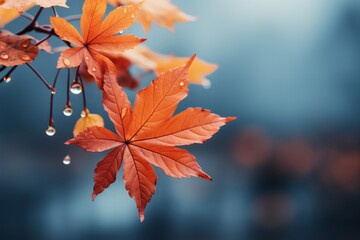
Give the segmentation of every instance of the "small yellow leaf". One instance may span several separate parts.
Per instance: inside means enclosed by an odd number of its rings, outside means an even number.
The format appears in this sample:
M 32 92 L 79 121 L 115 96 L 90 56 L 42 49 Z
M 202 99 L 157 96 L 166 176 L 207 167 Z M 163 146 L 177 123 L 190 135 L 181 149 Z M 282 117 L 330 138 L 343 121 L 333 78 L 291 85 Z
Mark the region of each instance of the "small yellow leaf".
M 18 10 L 14 8 L 8 9 L 1 7 L 0 8 L 0 28 L 3 28 L 7 24 L 15 19 L 20 16 L 20 14 Z M 24 11 L 28 10 L 29 9 L 34 5 L 32 4 L 31 4 L 24 7 Z M 0 1 L 0 4 L 4 3 Z
M 87 110 L 85 117 L 81 117 L 76 123 L 74 127 L 73 134 L 75 138 L 77 135 L 85 130 L 90 127 L 96 126 L 100 127 L 104 127 L 104 121 L 102 117 L 100 115 L 96 114 L 90 114 Z

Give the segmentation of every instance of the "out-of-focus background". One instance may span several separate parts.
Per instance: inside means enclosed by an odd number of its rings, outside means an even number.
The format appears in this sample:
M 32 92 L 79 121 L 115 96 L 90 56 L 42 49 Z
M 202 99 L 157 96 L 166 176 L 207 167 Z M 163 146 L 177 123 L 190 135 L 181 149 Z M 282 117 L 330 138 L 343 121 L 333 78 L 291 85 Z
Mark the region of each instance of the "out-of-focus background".
M 80 149 L 63 145 L 72 135 L 72 128 L 80 113 L 82 105 L 80 96 L 71 96 L 75 113 L 69 119 L 61 114 L 65 103 L 65 74 L 61 75 L 55 100 L 55 125 L 58 133 L 52 139 L 44 134 L 47 124 L 50 94 L 28 68 L 22 66 L 17 69 L 10 84 L 0 84 L 0 239 L 72 240 L 111 239 L 316 239 L 360 239 L 360 12 L 360 0 L 260 0 L 188 1 L 172 0 L 186 12 L 199 18 L 196 22 L 176 25 L 176 33 L 155 26 L 146 35 L 137 24 L 127 32 L 148 38 L 147 45 L 157 52 L 189 56 L 196 52 L 200 58 L 220 65 L 219 71 L 209 77 L 213 87 L 191 86 L 189 97 L 181 103 L 179 111 L 191 106 L 201 106 L 223 116 L 237 116 L 237 120 L 224 127 L 215 137 L 204 144 L 187 147 L 196 157 L 202 168 L 214 178 L 212 182 L 194 178 L 178 180 L 169 178 L 160 171 L 156 193 L 147 208 L 144 222 L 140 224 L 135 204 L 125 191 L 121 171 L 116 182 L 92 203 L 93 168 L 105 154 L 87 153 Z M 42 53 L 33 63 L 48 80 L 53 78 L 58 55 L 50 56 Z M 90 110 L 106 117 L 106 127 L 113 128 L 101 105 L 101 94 L 93 84 L 86 88 Z M 61 16 L 80 13 L 82 1 L 69 0 L 70 9 L 58 9 Z M 8 25 L 8 30 L 16 31 L 28 22 L 21 18 Z M 72 156 L 72 163 L 67 167 L 61 162 L 68 153 Z M 47 10 L 39 22 L 47 23 L 52 10 Z M 132 101 L 136 91 L 127 91 Z M 140 85 L 145 86 L 150 82 L 150 77 Z M 61 42 L 54 40 L 52 44 L 56 46 Z

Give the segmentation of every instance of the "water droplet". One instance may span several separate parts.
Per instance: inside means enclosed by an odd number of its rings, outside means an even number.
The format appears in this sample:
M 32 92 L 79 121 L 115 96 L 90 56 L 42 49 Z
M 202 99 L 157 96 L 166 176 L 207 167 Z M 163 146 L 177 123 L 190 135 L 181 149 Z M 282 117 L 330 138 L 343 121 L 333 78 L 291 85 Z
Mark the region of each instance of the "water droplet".
M 5 83 L 7 83 L 11 82 L 12 79 L 11 76 L 5 76 L 3 79 Z
M 70 60 L 68 59 L 64 59 L 63 62 L 66 66 L 70 66 L 71 64 Z
M 6 52 L 2 52 L 0 56 L 1 59 L 5 60 L 9 59 L 9 56 Z
M 22 45 L 23 48 L 27 48 L 29 46 L 29 42 L 24 42 Z
M 74 94 L 80 94 L 82 92 L 82 88 L 81 84 L 80 84 L 76 82 L 72 84 L 70 88 L 70 91 Z
M 85 58 L 86 61 L 89 61 L 89 57 L 87 55 Z
M 185 85 L 186 84 L 182 81 L 181 80 L 180 85 L 181 87 Z
M 119 34 L 121 34 L 125 31 L 123 30 L 121 30 L 120 29 Z
M 87 109 L 85 110 L 83 110 L 80 115 L 81 117 L 85 117 L 89 114 L 89 110 Z
M 96 67 L 92 67 L 91 70 L 93 72 L 97 71 L 96 70 Z
M 135 19 L 135 14 L 131 14 L 131 19 Z
M 126 108 L 122 108 L 121 111 L 121 118 L 124 118 L 126 116 L 128 109 Z
M 52 126 L 48 126 L 48 128 L 46 130 L 46 134 L 49 136 L 54 136 L 56 132 L 56 129 Z
M 128 10 L 126 7 L 123 9 L 124 14 L 126 14 Z
M 69 155 L 65 156 L 65 158 L 63 160 L 63 164 L 65 165 L 69 165 L 71 163 L 71 159 L 70 155 Z
M 20 58 L 24 61 L 30 61 L 31 59 L 29 55 L 22 55 Z
M 56 93 L 56 89 L 52 89 L 51 92 L 52 95 L 55 95 Z
M 207 79 L 205 79 L 205 80 L 202 84 L 203 87 L 207 89 L 211 87 L 211 82 Z
M 71 107 L 69 106 L 68 106 L 64 108 L 63 113 L 64 115 L 68 117 L 72 115 L 73 111 Z

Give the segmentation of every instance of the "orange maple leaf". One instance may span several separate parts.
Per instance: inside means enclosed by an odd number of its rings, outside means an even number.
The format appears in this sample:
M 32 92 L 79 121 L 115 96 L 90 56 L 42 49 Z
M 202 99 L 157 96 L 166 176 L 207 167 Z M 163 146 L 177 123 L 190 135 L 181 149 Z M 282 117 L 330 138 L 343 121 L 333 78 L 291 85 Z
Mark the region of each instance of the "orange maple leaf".
M 88 128 L 74 138 L 66 142 L 66 144 L 75 144 L 89 152 L 100 152 L 110 149 L 114 149 L 98 163 L 95 169 L 93 199 L 116 180 L 116 175 L 119 170 L 124 158 L 124 176 L 125 186 L 130 195 L 136 202 L 141 221 L 143 221 L 145 208 L 155 191 L 157 177 L 150 163 L 161 168 L 167 175 L 177 178 L 195 176 L 210 180 L 210 176 L 203 171 L 196 161 L 195 157 L 185 150 L 174 147 L 198 143 L 202 143 L 213 136 L 226 123 L 234 120 L 234 117 L 223 118 L 206 110 L 199 108 L 189 108 L 181 113 L 173 116 L 179 102 L 188 95 L 188 70 L 195 57 L 194 55 L 184 66 L 164 72 L 147 87 L 138 93 L 133 109 L 127 96 L 113 78 L 105 76 L 103 96 L 103 105 L 115 127 L 118 136 L 105 128 L 97 127 Z
M 145 70 L 149 70 L 153 71 L 158 75 L 163 72 L 169 69 L 181 66 L 187 62 L 188 58 L 183 57 L 179 57 L 172 55 L 165 55 L 157 53 L 145 46 L 141 45 L 135 48 L 124 53 L 123 55 L 136 65 L 141 68 Z M 190 83 L 195 84 L 199 84 L 205 86 L 210 86 L 210 81 L 205 77 L 216 71 L 219 67 L 215 64 L 210 63 L 198 58 L 194 60 L 194 61 L 189 70 L 189 79 Z
M 133 35 L 129 35 L 113 36 L 116 34 L 125 30 L 131 26 L 136 19 L 138 7 L 137 5 L 121 6 L 110 12 L 106 19 L 102 21 L 104 15 L 106 10 L 107 0 L 85 0 L 83 7 L 83 12 L 80 23 L 82 33 L 82 37 L 73 26 L 64 19 L 59 17 L 51 17 L 50 20 L 56 33 L 61 39 L 70 42 L 76 46 L 66 50 L 60 55 L 57 66 L 58 68 L 71 67 L 77 67 L 85 60 L 89 74 L 93 76 L 100 89 L 102 89 L 104 72 L 104 68 L 108 68 L 115 76 L 117 72 L 116 68 L 108 57 L 132 48 L 144 41 L 144 39 L 140 39 Z
M 185 13 L 180 10 L 179 8 L 172 4 L 170 0 L 145 0 L 140 8 L 139 15 L 137 20 L 143 28 L 146 33 L 150 30 L 153 21 L 162 27 L 168 28 L 170 30 L 174 31 L 174 24 L 177 22 L 182 22 L 182 23 L 196 20 L 196 18 Z M 140 2 L 139 0 L 108 0 L 111 5 L 117 6 L 121 4 L 134 4 Z

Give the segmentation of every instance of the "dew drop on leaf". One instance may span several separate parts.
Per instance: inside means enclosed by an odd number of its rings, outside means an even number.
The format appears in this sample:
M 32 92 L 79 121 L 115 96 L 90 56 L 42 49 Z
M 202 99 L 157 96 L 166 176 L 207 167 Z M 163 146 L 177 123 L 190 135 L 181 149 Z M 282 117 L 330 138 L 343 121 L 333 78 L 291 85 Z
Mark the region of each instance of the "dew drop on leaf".
M 89 61 L 89 57 L 86 56 L 85 59 L 87 61 Z
M 68 59 L 64 59 L 63 62 L 66 66 L 70 66 L 71 64 L 70 60 Z
M 80 94 L 82 92 L 82 88 L 81 84 L 80 84 L 76 82 L 72 84 L 70 88 L 70 91 L 74 94 Z
M 56 132 L 56 129 L 52 126 L 48 126 L 48 127 L 45 132 L 47 132 L 45 133 L 49 136 L 54 136 Z
M 180 84 L 181 87 L 185 85 L 183 81 L 181 81 Z
M 71 159 L 70 155 L 69 155 L 65 156 L 65 158 L 63 160 L 63 164 L 65 165 L 69 165 L 71 163 Z
M 71 107 L 65 107 L 63 111 L 63 114 L 68 117 L 72 115 L 73 111 Z
M 131 18 L 134 19 L 135 18 L 135 14 L 131 14 Z
M 31 59 L 29 55 L 22 55 L 20 58 L 24 61 L 30 61 Z
M 3 79 L 5 83 L 7 83 L 11 82 L 12 79 L 11 76 L 5 76 Z
M 93 66 L 91 69 L 92 72 L 95 72 L 96 70 L 95 66 L 94 68 Z
M 9 56 L 6 52 L 2 52 L 0 56 L 1 59 L 5 60 L 9 59 Z
M 128 9 L 126 8 L 123 9 L 124 14 L 126 14 Z
M 128 109 L 126 108 L 122 108 L 121 111 L 121 118 L 124 118 L 126 115 L 128 111 Z

